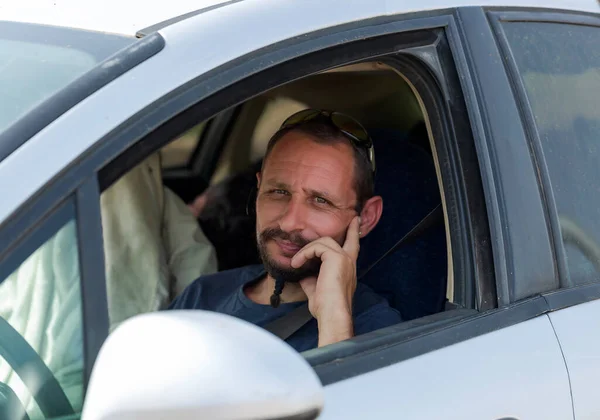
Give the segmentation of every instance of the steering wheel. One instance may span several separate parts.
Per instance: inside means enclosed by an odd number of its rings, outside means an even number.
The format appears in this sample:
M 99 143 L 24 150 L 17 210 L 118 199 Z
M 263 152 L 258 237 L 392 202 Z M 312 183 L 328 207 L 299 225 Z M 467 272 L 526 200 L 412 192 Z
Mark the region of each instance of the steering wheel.
M 0 354 L 8 363 L 30 391 L 44 416 L 50 418 L 74 414 L 73 408 L 56 378 L 37 353 L 29 344 L 4 318 L 0 317 Z
M 564 216 L 559 216 L 559 221 L 561 229 L 562 238 L 565 243 L 571 243 L 575 245 L 595 267 L 600 273 L 600 246 L 582 229 L 573 221 L 569 218 Z

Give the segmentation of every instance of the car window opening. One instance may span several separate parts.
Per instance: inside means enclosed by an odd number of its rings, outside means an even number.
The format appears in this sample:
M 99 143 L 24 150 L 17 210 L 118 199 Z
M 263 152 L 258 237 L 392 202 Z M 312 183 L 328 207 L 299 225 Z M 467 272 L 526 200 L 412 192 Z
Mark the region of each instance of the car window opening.
M 383 197 L 383 214 L 377 227 L 361 241 L 361 249 L 357 262 L 359 282 L 366 284 L 400 313 L 404 322 L 443 311 L 452 300 L 453 286 L 448 284 L 446 231 L 441 214 L 440 179 L 425 120 L 417 94 L 408 81 L 387 65 L 377 61 L 351 65 L 324 72 L 273 89 L 240 105 L 229 122 L 230 127 L 219 137 L 210 136 L 210 121 L 204 121 L 180 136 L 125 175 L 102 194 L 102 203 L 111 330 L 142 308 L 147 311 L 163 309 L 200 275 L 262 263 L 256 244 L 256 174 L 261 168 L 268 141 L 288 116 L 305 108 L 332 109 L 351 116 L 364 125 L 373 139 L 377 164 L 374 192 Z M 169 255 L 182 232 L 193 232 L 202 247 L 196 247 L 186 255 Z M 134 296 L 110 291 L 118 289 L 110 285 L 112 276 L 129 279 L 127 288 L 146 289 L 145 293 Z M 123 254 L 158 254 L 155 264 L 130 261 L 125 268 Z M 209 179 L 200 179 L 194 169 L 205 159 L 217 162 Z M 178 217 L 187 211 L 185 221 L 167 233 L 162 225 L 165 214 Z M 215 142 L 221 143 L 220 148 L 208 147 Z M 194 264 L 185 263 L 185 259 L 193 257 Z M 121 240 L 124 233 L 132 240 Z M 172 281 L 169 271 L 173 272 L 176 282 Z M 180 263 L 169 265 L 176 258 Z

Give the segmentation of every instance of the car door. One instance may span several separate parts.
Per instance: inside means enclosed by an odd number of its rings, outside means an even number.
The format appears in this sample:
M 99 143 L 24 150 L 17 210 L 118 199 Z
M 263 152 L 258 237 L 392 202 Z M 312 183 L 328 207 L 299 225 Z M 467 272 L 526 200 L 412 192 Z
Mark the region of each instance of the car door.
M 324 418 L 336 418 L 342 413 L 344 418 L 388 418 L 393 413 L 411 418 L 497 419 L 557 418 L 573 418 L 568 374 L 552 323 L 548 315 L 549 308 L 545 297 L 531 297 L 551 292 L 559 287 L 558 277 L 553 266 L 549 235 L 546 231 L 544 209 L 524 130 L 519 121 L 518 107 L 484 10 L 477 8 L 467 8 L 458 11 L 458 18 L 462 23 L 464 45 L 471 62 L 471 72 L 459 66 L 462 78 L 471 79 L 479 90 L 472 95 L 487 122 L 486 134 L 477 139 L 477 117 L 471 116 L 483 176 L 496 185 L 485 185 L 487 194 L 496 195 L 502 209 L 499 216 L 510 232 L 494 232 L 492 197 L 487 196 L 496 268 L 496 283 L 499 307 L 516 317 L 513 321 L 491 329 L 486 333 L 443 348 L 438 347 L 445 334 L 457 334 L 462 328 L 467 335 L 501 314 L 490 310 L 477 328 L 468 322 L 433 333 L 426 339 L 416 339 L 376 352 L 378 362 L 370 355 L 350 356 L 337 362 L 336 367 L 318 366 L 317 370 L 326 384 L 336 378 L 335 369 L 347 363 L 348 374 L 340 381 L 326 387 L 327 403 L 323 414 Z M 501 263 L 506 256 L 498 255 L 503 245 L 512 256 L 512 271 L 502 273 Z M 495 157 L 489 166 L 484 161 L 491 156 Z M 359 398 L 363 405 L 349 403 Z M 421 346 L 432 346 L 423 354 Z M 520 318 L 522 311 L 529 313 L 528 317 Z M 486 168 L 496 173 L 485 175 Z M 405 355 L 419 353 L 414 359 Z M 489 155 L 483 152 L 486 142 Z M 471 87 L 463 85 L 467 93 Z M 521 236 L 527 230 L 527 238 Z
M 515 89 L 521 94 L 525 118 L 530 127 L 531 139 L 541 171 L 541 178 L 551 215 L 557 263 L 560 274 L 562 289 L 547 296 L 553 310 L 549 316 L 560 342 L 568 370 L 573 396 L 573 408 L 576 419 L 591 419 L 600 417 L 600 408 L 594 391 L 596 379 L 600 373 L 599 287 L 600 277 L 600 223 L 597 198 L 600 185 L 599 157 L 600 125 L 600 101 L 597 94 L 600 90 L 600 14 L 550 13 L 539 15 L 527 13 L 505 12 L 493 16 L 498 35 L 504 49 L 512 58 L 509 64 L 515 79 Z
M 85 312 L 98 309 L 84 305 L 84 301 L 103 301 L 93 284 L 94 276 L 90 271 L 93 265 L 88 264 L 89 252 L 83 243 L 86 235 L 90 233 L 83 225 L 89 215 L 78 200 L 78 196 L 74 194 L 59 200 L 58 205 L 43 209 L 25 210 L 14 220 L 2 229 L 3 238 L 12 237 L 14 241 L 0 251 L 0 405 L 0 419 L 76 419 L 82 409 L 87 378 L 85 364 L 89 360 L 89 353 L 96 346 L 89 320 L 94 317 L 101 323 L 103 313 Z M 36 223 L 22 230 L 33 219 Z
M 324 4 L 281 1 L 267 9 L 261 1 L 246 0 L 160 28 L 139 44 L 152 50 L 144 60 L 100 87 L 95 93 L 52 122 L 2 163 L 0 176 L 10 171 L 24 180 L 20 189 L 10 190 L 11 202 L 0 207 L 3 220 L 44 185 L 49 187 L 28 202 L 33 208 L 43 206 L 44 200 L 78 191 L 85 214 L 93 214 L 85 239 L 86 257 L 82 257 L 101 298 L 84 297 L 84 320 L 90 341 L 86 370 L 91 369 L 99 344 L 108 334 L 100 213 L 100 193 L 139 161 L 188 128 L 263 91 L 315 72 L 362 60 L 380 58 L 393 63 L 421 95 L 440 164 L 452 258 L 452 275 L 456 280 L 450 310 L 304 354 L 326 386 L 325 417 L 397 417 L 400 413 L 415 418 L 573 418 L 567 369 L 548 315 L 547 300 L 539 294 L 559 288 L 543 202 L 519 112 L 500 54 L 483 8 L 414 12 L 407 5 L 384 2 L 350 3 L 335 0 Z M 25 162 L 44 161 L 45 175 L 26 172 Z M 221 39 L 218 54 L 212 40 Z M 93 321 L 94 308 L 102 322 Z M 54 159 L 43 161 L 52 151 Z M 188 64 L 173 67 L 174 61 Z

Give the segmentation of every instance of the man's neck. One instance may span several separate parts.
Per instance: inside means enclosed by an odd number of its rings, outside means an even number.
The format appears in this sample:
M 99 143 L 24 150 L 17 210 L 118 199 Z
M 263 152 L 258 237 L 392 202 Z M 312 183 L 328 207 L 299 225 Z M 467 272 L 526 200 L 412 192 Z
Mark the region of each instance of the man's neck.
M 245 295 L 251 300 L 256 303 L 266 305 L 270 305 L 270 298 L 274 291 L 275 287 L 275 281 L 268 273 L 266 276 L 257 282 L 248 286 L 244 291 Z M 281 294 L 281 303 L 287 303 L 307 300 L 307 297 L 299 283 L 286 283 Z

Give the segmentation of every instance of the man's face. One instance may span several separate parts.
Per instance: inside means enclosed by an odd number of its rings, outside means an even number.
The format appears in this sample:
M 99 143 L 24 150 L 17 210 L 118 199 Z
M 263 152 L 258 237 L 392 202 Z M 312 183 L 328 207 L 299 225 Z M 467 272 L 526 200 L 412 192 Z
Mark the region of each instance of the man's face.
M 272 276 L 290 282 L 298 281 L 305 277 L 318 275 L 320 261 L 312 261 L 297 270 L 290 267 L 291 258 L 305 245 L 321 237 L 331 237 L 341 245 L 345 239 L 347 229 L 356 213 L 355 209 L 357 198 L 354 186 L 354 162 L 352 146 L 344 142 L 331 145 L 317 143 L 304 133 L 292 131 L 284 135 L 274 147 L 266 160 L 262 173 L 258 175 L 259 187 L 257 199 L 257 235 L 258 247 L 265 267 Z

